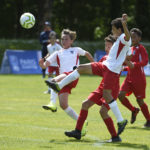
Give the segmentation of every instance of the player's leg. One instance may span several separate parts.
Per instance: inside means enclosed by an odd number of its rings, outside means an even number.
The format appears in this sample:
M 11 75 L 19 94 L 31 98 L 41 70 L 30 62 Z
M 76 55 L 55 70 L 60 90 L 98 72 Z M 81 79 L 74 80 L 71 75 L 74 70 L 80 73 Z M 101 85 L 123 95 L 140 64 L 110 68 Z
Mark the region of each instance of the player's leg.
M 140 107 L 143 114 L 146 120 L 146 124 L 145 122 L 144 127 L 150 127 L 150 113 L 148 107 L 148 106 L 144 101 L 143 99 L 137 99 L 137 102 Z
M 116 118 L 118 123 L 117 122 L 118 126 L 118 134 L 122 134 L 120 133 L 123 132 L 124 129 L 127 124 L 127 120 L 123 119 L 122 115 L 117 104 L 116 100 L 118 96 L 119 90 L 119 75 L 115 73 L 112 72 L 106 68 L 104 74 L 104 81 L 103 96 L 106 102 L 109 106 Z
M 100 114 L 108 130 L 111 135 L 111 139 L 106 142 L 120 142 L 121 140 L 122 139 L 118 136 L 116 131 L 115 128 L 113 121 L 109 115 L 108 114 L 109 108 L 108 104 L 107 107 L 104 105 L 103 104 L 100 110 Z
M 77 120 L 78 118 L 78 114 L 72 109 L 74 108 L 71 108 L 68 104 L 68 95 L 70 94 L 66 93 L 61 93 L 59 96 L 59 100 L 60 106 L 66 113 L 66 114 L 72 118 L 72 119 Z
M 125 91 L 120 91 L 119 95 L 118 96 L 118 97 L 120 101 L 125 107 L 131 111 L 131 118 L 130 123 L 133 124 L 136 120 L 137 114 L 139 113 L 140 109 L 133 106 L 130 102 L 126 96 L 127 92 Z
M 46 83 L 47 84 L 56 91 L 59 92 L 63 87 L 67 85 L 73 81 L 74 81 L 80 77 L 80 74 L 92 74 L 92 70 L 91 63 L 87 63 L 89 64 L 83 64 L 78 66 L 76 70 L 75 70 L 58 83 L 52 83 L 48 81 L 45 81 Z
M 76 125 L 75 130 L 70 131 L 66 131 L 65 134 L 65 135 L 69 137 L 73 137 L 77 139 L 81 139 L 81 135 L 82 137 L 84 133 L 85 135 L 86 131 L 87 121 L 86 121 L 88 114 L 88 109 L 95 104 L 93 101 L 87 100 L 83 102 L 82 105 L 79 115 Z M 84 127 L 85 125 L 85 129 Z

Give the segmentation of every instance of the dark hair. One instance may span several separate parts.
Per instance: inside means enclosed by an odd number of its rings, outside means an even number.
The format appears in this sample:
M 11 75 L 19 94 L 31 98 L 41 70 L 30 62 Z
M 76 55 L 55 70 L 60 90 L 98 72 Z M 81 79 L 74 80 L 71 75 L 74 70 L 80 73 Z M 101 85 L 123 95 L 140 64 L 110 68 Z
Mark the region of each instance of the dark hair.
M 107 37 L 106 36 L 104 40 L 108 42 L 111 42 L 112 44 L 116 41 L 117 37 L 116 37 L 111 34 L 110 33 Z
M 122 20 L 121 22 L 122 18 L 117 18 L 113 20 L 112 19 L 111 25 L 116 27 L 118 30 L 120 28 L 123 33 L 124 31 L 122 24 Z
M 142 31 L 140 29 L 136 28 L 132 28 L 130 31 L 130 33 L 134 32 L 135 33 L 140 37 L 142 37 Z

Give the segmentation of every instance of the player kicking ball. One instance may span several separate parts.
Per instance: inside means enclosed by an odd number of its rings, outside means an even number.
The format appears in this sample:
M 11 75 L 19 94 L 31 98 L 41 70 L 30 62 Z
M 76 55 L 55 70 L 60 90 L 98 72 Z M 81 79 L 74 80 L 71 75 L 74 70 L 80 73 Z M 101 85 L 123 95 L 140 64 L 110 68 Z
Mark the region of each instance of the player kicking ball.
M 118 91 L 116 90 L 119 85 L 119 75 L 122 69 L 123 64 L 126 58 L 131 56 L 131 49 L 130 51 L 131 41 L 130 34 L 127 27 L 127 15 L 123 13 L 122 18 L 117 18 L 111 21 L 112 29 L 112 31 L 113 35 L 117 37 L 117 39 L 110 50 L 110 51 L 106 60 L 102 62 L 97 62 L 79 65 L 79 67 L 69 75 L 61 81 L 57 83 L 49 82 L 51 81 L 46 81 L 47 84 L 57 92 L 61 89 L 66 85 L 75 80 L 79 78 L 82 73 L 98 75 L 103 77 L 104 82 L 103 93 L 103 97 L 116 117 L 118 126 L 118 134 L 120 134 L 124 129 L 127 124 L 127 120 L 123 119 L 123 118 L 119 109 L 116 101 L 112 94 L 113 93 L 118 93 Z

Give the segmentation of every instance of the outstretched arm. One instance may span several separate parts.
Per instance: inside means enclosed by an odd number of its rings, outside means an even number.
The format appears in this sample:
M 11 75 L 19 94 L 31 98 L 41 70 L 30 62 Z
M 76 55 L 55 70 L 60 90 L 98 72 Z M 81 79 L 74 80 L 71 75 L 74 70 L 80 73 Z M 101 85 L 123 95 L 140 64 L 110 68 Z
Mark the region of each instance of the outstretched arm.
M 123 14 L 122 17 L 122 23 L 125 35 L 125 40 L 128 41 L 129 41 L 130 37 L 130 35 L 127 25 L 127 14 Z
M 86 51 L 85 55 L 90 62 L 94 62 L 94 59 L 91 54 L 87 51 Z

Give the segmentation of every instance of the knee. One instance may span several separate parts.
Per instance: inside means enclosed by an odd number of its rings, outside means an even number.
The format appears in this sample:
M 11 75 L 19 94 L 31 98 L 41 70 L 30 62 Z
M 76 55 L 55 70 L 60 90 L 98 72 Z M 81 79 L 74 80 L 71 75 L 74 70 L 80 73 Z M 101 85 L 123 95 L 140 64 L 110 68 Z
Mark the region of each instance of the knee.
M 107 116 L 107 114 L 108 110 L 106 108 L 102 107 L 101 108 L 99 112 L 102 118 L 106 118 Z
M 90 106 L 87 100 L 83 102 L 82 105 L 82 109 L 88 110 Z
M 118 96 L 119 100 L 122 101 L 124 100 L 125 96 L 125 94 L 120 92 Z
M 144 104 L 144 100 L 142 99 L 138 99 L 136 100 L 139 106 L 142 106 Z

